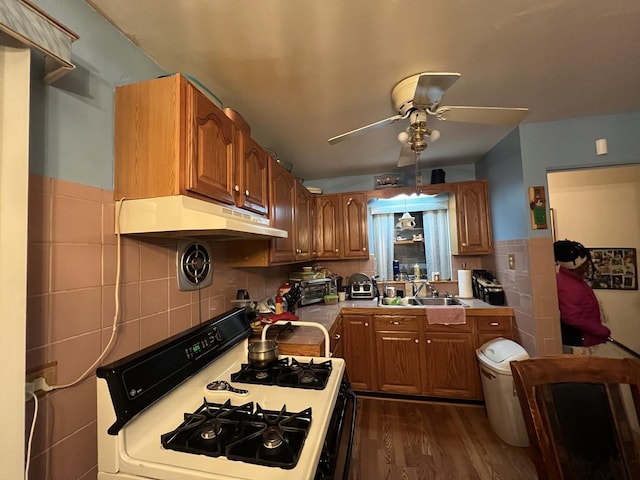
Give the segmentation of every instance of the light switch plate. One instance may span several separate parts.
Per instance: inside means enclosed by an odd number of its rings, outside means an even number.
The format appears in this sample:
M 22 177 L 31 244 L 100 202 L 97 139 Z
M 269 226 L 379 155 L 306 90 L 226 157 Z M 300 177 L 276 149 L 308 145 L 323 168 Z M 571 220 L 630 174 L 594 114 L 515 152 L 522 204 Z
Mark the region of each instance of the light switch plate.
M 508 256 L 508 268 L 511 270 L 515 270 L 516 266 L 515 261 L 515 254 L 511 253 L 509 253 Z

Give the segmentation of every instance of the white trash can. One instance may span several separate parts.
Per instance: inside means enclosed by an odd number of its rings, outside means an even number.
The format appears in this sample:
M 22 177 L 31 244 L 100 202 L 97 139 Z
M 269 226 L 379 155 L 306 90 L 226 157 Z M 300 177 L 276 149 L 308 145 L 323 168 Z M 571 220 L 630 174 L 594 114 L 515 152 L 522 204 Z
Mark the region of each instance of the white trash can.
M 529 441 L 520 405 L 517 396 L 510 366 L 511 361 L 529 359 L 529 355 L 523 347 L 513 341 L 503 338 L 498 338 L 487 342 L 476 350 L 479 366 L 487 414 L 491 425 L 494 430 L 503 441 L 512 446 L 525 447 L 529 446 Z

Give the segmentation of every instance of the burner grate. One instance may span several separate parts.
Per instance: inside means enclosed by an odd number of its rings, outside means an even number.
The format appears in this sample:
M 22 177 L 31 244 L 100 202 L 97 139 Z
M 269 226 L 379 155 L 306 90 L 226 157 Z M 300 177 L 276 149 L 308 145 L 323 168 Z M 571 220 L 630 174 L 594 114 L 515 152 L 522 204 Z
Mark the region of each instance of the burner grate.
M 193 413 L 185 414 L 183 423 L 174 430 L 161 436 L 161 442 L 164 448 L 189 453 L 217 457 L 224 456 L 231 460 L 261 465 L 291 469 L 296 466 L 311 423 L 311 407 L 299 412 L 288 412 L 285 404 L 280 411 L 265 410 L 257 403 L 255 410 L 253 402 L 233 407 L 228 399 L 224 404 L 208 403 L 205 398 L 203 405 Z
M 290 363 L 288 358 L 281 359 L 274 365 L 265 369 L 258 369 L 248 364 L 242 364 L 239 371 L 231 374 L 231 381 L 240 383 L 244 383 L 264 385 L 275 385 L 286 387 L 321 390 L 325 388 L 332 370 L 331 360 L 316 363 L 312 360 L 309 362 L 301 362 L 293 358 Z

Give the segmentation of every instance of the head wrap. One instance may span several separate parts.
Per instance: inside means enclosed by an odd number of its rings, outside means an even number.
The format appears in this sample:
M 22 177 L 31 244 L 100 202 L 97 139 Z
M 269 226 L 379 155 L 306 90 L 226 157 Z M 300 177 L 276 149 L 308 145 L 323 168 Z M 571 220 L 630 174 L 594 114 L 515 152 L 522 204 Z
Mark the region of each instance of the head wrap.
M 582 265 L 588 260 L 590 260 L 590 252 L 581 243 L 568 240 L 562 240 L 554 242 L 554 251 L 555 261 L 561 266 L 567 269 L 572 270 L 579 268 Z

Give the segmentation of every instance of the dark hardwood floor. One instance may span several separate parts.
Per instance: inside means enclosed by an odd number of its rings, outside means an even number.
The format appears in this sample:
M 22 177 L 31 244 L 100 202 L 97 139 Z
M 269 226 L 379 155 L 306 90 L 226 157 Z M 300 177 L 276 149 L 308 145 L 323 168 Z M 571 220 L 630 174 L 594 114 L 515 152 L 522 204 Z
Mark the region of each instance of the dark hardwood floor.
M 500 439 L 491 428 L 483 406 L 415 401 L 395 400 L 358 396 L 357 424 L 351 462 L 351 480 L 464 480 L 468 479 L 507 480 L 533 480 L 538 478 L 533 464 L 528 455 L 528 449 L 509 446 Z

